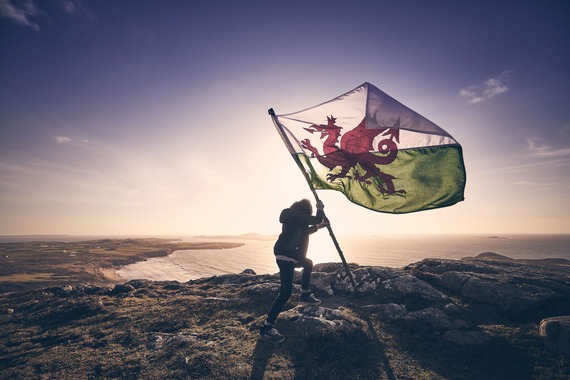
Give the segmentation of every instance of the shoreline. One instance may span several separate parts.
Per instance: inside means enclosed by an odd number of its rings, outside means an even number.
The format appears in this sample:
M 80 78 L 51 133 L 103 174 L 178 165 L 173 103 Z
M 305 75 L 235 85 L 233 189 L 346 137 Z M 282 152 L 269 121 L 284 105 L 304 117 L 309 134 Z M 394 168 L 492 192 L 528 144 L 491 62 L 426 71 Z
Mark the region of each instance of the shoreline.
M 180 250 L 220 250 L 241 247 L 244 243 L 226 242 L 185 242 L 175 239 L 141 238 L 139 239 L 106 239 L 66 242 L 42 241 L 7 243 L 0 243 L 0 293 L 4 293 L 22 290 L 31 290 L 53 286 L 72 285 L 77 285 L 89 283 L 119 284 L 127 281 L 116 273 L 117 268 L 127 265 L 157 257 L 164 257 Z
M 141 258 L 137 256 L 133 256 L 134 260 L 126 262 L 122 264 L 110 267 L 93 267 L 94 274 L 106 282 L 116 285 L 125 283 L 131 280 L 121 276 L 118 272 L 126 266 L 147 261 L 154 258 L 166 257 L 179 251 L 198 250 L 220 250 L 236 248 L 246 245 L 242 243 L 214 242 L 193 242 L 189 243 L 179 243 L 185 246 L 180 248 L 165 249 L 154 254 L 148 257 Z
M 203 237 L 187 242 L 178 239 L 141 238 L 137 239 L 103 239 L 69 242 L 39 241 L 12 243 L 0 243 L 0 293 L 36 289 L 44 287 L 93 283 L 110 285 L 126 282 L 134 278 L 147 278 L 145 272 L 137 273 L 138 267 L 146 267 L 159 275 L 148 278 L 155 281 L 177 280 L 184 281 L 188 272 L 194 279 L 229 273 L 239 273 L 246 268 L 253 269 L 257 274 L 276 273 L 274 257 L 270 253 L 270 244 L 262 240 L 209 240 Z M 543 264 L 559 264 L 558 259 L 570 260 L 570 254 L 567 249 L 570 237 L 552 240 L 504 239 L 457 239 L 417 239 L 402 247 L 401 239 L 377 238 L 344 241 L 343 246 L 350 263 L 393 268 L 401 268 L 426 258 L 455 259 L 474 257 L 483 252 L 493 252 L 515 259 L 517 263 L 523 264 L 525 260 L 545 260 Z M 338 262 L 338 255 L 317 239 L 312 242 L 311 257 L 315 263 Z M 376 248 L 380 242 L 383 250 L 381 255 Z M 324 236 L 324 243 L 330 244 Z M 158 260 L 148 261 L 151 257 Z
M 198 250 L 219 250 L 236 248 L 245 245 L 240 243 L 226 243 L 208 242 L 206 243 L 189 243 L 194 245 L 192 246 L 185 246 L 184 248 L 174 249 L 167 249 L 159 252 L 155 255 L 145 258 L 133 257 L 136 259 L 117 266 L 107 267 L 93 267 L 94 274 L 104 280 L 113 284 L 121 284 L 131 280 L 130 279 L 123 277 L 119 274 L 120 270 L 129 265 L 145 262 L 151 259 L 165 257 L 174 254 L 179 251 Z M 228 246 L 229 244 L 233 246 Z
M 98 268 L 96 270 L 103 280 L 112 284 L 120 284 L 125 282 L 129 280 L 123 279 L 119 274 L 118 276 L 117 269 L 115 268 Z

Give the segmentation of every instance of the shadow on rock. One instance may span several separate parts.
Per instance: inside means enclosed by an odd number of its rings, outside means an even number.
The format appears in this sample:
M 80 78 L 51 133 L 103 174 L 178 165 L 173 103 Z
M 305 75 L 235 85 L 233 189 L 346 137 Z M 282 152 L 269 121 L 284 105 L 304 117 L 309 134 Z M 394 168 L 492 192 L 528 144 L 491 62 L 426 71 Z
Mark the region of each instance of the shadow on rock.
M 379 378 L 396 379 L 384 351 L 384 347 L 373 328 L 370 321 L 366 321 L 353 314 L 347 309 L 332 309 L 316 306 L 298 306 L 283 313 L 277 323 L 279 329 L 286 337 L 286 341 L 280 345 L 276 346 L 271 343 L 259 339 L 253 353 L 253 363 L 250 379 L 262 379 L 271 364 L 272 356 L 277 353 L 290 359 L 294 374 L 282 374 L 283 377 L 306 378 L 324 378 L 333 379 L 348 378 L 373 379 Z M 275 374 L 275 367 L 270 369 Z

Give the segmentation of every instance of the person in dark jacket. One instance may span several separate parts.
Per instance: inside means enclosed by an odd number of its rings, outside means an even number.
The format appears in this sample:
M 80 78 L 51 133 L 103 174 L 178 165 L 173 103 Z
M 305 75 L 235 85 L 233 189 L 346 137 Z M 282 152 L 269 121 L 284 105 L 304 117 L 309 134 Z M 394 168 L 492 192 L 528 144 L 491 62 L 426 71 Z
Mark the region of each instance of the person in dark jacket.
M 321 302 L 310 293 L 310 279 L 314 263 L 307 257 L 307 252 L 309 240 L 309 235 L 328 225 L 324 220 L 324 205 L 320 201 L 316 203 L 317 213 L 312 216 L 312 206 L 309 200 L 302 199 L 281 212 L 279 220 L 282 224 L 282 231 L 274 247 L 274 252 L 280 273 L 280 291 L 272 306 L 264 323 L 260 330 L 261 337 L 275 343 L 281 343 L 286 338 L 278 332 L 274 325 L 278 315 L 292 294 L 294 272 L 294 268 L 303 268 L 302 278 L 301 293 L 298 304 L 309 305 L 317 305 Z

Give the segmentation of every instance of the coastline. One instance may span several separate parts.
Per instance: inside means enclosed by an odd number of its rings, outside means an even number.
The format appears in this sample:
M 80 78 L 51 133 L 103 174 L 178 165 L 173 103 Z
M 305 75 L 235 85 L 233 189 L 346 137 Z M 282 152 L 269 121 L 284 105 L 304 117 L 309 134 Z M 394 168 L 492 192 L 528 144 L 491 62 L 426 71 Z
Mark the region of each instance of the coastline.
M 66 242 L 48 241 L 38 241 L 7 243 L 0 243 L 0 293 L 43 288 L 52 286 L 77 285 L 88 283 L 103 284 L 114 284 L 126 282 L 117 272 L 118 268 L 138 262 L 146 261 L 151 258 L 167 256 L 179 250 L 218 250 L 240 247 L 244 243 L 206 241 L 202 242 L 185 242 L 175 239 L 138 238 L 134 239 L 104 239 Z
M 193 242 L 191 243 L 180 243 L 184 246 L 174 249 L 166 249 L 161 251 L 156 254 L 142 259 L 137 256 L 133 256 L 134 260 L 116 266 L 108 267 L 94 267 L 93 269 L 96 275 L 102 279 L 113 284 L 122 284 L 132 279 L 120 275 L 120 271 L 126 266 L 147 261 L 151 259 L 168 256 L 174 254 L 179 251 L 194 250 L 219 250 L 236 248 L 245 245 L 242 243 L 214 242 Z
M 212 236 L 195 236 L 185 241 L 177 237 L 161 238 L 114 238 L 94 237 L 90 240 L 69 239 L 65 241 L 43 240 L 20 242 L 0 242 L 0 293 L 54 286 L 89 284 L 110 285 L 143 278 L 155 281 L 175 281 L 183 282 L 194 279 L 241 272 L 245 269 L 252 269 L 258 274 L 274 274 L 277 269 L 272 251 L 272 242 L 255 236 L 220 236 L 216 239 Z M 403 241 L 401 237 L 375 236 L 342 239 L 343 250 L 349 262 L 364 265 L 401 268 L 429 257 L 437 259 L 458 259 L 477 256 L 483 252 L 493 252 L 518 260 L 541 259 L 570 259 L 570 235 L 553 235 L 545 238 L 541 235 L 521 236 L 508 235 L 501 238 L 464 235 L 447 237 L 417 236 Z M 327 236 L 312 237 L 310 256 L 315 264 L 338 261 L 338 256 Z
M 397 268 L 401 268 L 427 258 L 460 260 L 465 257 L 473 257 L 485 252 L 492 252 L 519 260 L 564 258 L 570 260 L 570 253 L 566 247 L 570 247 L 570 236 L 547 238 L 532 236 L 518 237 L 509 235 L 501 238 L 485 238 L 475 235 L 447 236 L 442 237 L 431 236 L 412 236 L 404 241 L 402 237 L 374 236 L 350 238 L 339 238 L 343 251 L 348 262 L 354 264 Z M 126 281 L 142 278 L 153 281 L 173 281 L 184 282 L 201 278 L 241 272 L 246 269 L 251 269 L 257 274 L 273 274 L 278 271 L 272 251 L 273 241 L 258 239 L 238 239 L 230 241 L 245 243 L 245 246 L 230 250 L 219 252 L 212 250 L 188 251 L 178 251 L 171 255 L 122 267 L 118 272 L 119 276 Z M 316 235 L 311 241 L 308 255 L 315 264 L 339 261 L 339 256 L 329 237 L 325 235 Z M 213 236 L 201 236 L 196 238 L 215 240 Z M 216 238 L 223 239 L 224 235 L 220 235 Z
M 118 284 L 126 282 L 128 280 L 123 279 L 117 272 L 117 268 L 98 268 L 97 271 L 100 274 L 101 278 L 112 284 Z

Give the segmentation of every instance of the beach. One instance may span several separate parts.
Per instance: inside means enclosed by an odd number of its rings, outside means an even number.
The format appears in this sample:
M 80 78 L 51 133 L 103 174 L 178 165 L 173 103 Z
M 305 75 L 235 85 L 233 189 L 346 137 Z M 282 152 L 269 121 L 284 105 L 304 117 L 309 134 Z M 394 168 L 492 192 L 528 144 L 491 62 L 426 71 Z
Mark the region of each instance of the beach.
M 493 252 L 516 259 L 528 259 L 561 258 L 570 260 L 570 235 L 494 235 L 490 236 L 474 235 L 421 235 L 393 236 L 351 236 L 338 238 L 343 253 L 348 263 L 395 268 L 401 268 L 426 258 L 457 259 L 476 256 L 485 252 Z M 251 269 L 258 274 L 271 274 L 279 272 L 273 254 L 273 239 L 245 239 L 241 237 L 216 237 L 221 241 L 229 241 L 241 244 L 238 248 L 226 249 L 178 250 L 167 256 L 155 258 L 106 271 L 110 278 L 117 278 L 123 282 L 134 279 L 145 279 L 159 281 L 173 280 L 183 282 L 204 277 L 234 273 L 240 273 L 246 269 Z M 322 233 L 311 238 L 308 256 L 316 263 L 341 262 L 340 257 L 329 236 Z M 206 241 L 214 237 L 201 236 L 185 238 L 190 242 Z
M 138 262 L 145 262 L 154 258 L 167 257 L 174 252 L 181 250 L 187 251 L 205 249 L 212 251 L 240 247 L 243 243 L 204 241 L 186 242 L 179 239 L 153 238 L 102 239 L 84 240 L 78 241 L 72 237 L 69 241 L 39 240 L 12 242 L 0 242 L 0 293 L 22 290 L 37 289 L 50 286 L 73 285 L 85 283 L 93 283 L 97 284 L 110 283 L 115 284 L 125 282 L 123 278 L 117 274 L 116 269 Z
M 119 239 L 59 236 L 50 241 L 48 236 L 38 240 L 27 241 L 21 236 L 17 242 L 0 241 L 0 291 L 4 292 L 65 284 L 92 283 L 122 283 L 135 279 L 184 282 L 195 279 L 233 273 L 239 273 L 248 268 L 259 274 L 271 274 L 279 272 L 273 254 L 274 237 L 254 235 L 233 236 L 209 236 L 166 238 L 123 238 Z M 362 265 L 401 268 L 426 258 L 457 259 L 476 256 L 481 253 L 492 252 L 516 259 L 570 258 L 570 235 L 441 235 L 379 236 L 339 236 L 338 240 L 347 262 Z M 340 262 L 340 256 L 327 234 L 319 234 L 311 238 L 308 256 L 316 263 Z

